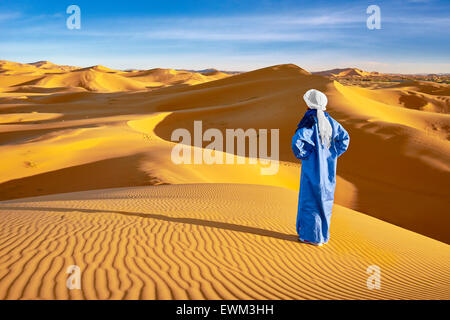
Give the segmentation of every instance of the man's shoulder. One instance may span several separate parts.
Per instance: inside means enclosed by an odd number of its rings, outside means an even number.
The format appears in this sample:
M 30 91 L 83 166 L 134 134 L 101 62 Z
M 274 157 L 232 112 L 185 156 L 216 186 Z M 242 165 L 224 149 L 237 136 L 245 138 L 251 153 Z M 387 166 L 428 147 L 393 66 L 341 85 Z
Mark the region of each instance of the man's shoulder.
M 309 113 L 307 112 L 301 120 L 297 127 L 298 129 L 305 128 L 312 128 L 316 122 L 316 118 L 313 113 Z

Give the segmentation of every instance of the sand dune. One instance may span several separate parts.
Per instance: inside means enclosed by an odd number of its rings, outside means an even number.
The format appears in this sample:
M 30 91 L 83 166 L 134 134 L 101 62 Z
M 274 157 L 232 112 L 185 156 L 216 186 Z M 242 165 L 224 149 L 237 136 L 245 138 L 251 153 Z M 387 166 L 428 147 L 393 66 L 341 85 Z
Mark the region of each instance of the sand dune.
M 0 70 L 2 75 L 10 75 L 28 73 L 35 73 L 38 71 L 38 67 L 28 64 L 23 64 L 4 60 L 0 60 Z
M 174 85 L 193 85 L 224 78 L 231 75 L 223 72 L 215 71 L 203 73 L 191 71 L 179 71 L 171 69 L 156 69 L 146 70 L 124 71 L 115 70 L 101 65 L 97 65 L 85 68 L 58 65 L 47 61 L 39 61 L 34 63 L 24 64 L 2 60 L 0 63 L 0 87 L 20 86 L 17 88 L 11 88 L 8 92 L 45 92 L 40 88 L 61 88 L 68 90 L 75 88 L 81 88 L 90 91 L 110 92 L 142 90 L 146 88 L 157 88 Z
M 80 68 L 72 66 L 64 65 L 58 65 L 53 63 L 49 61 L 37 61 L 39 62 L 30 63 L 27 65 L 32 65 L 42 70 L 45 70 L 45 72 L 57 72 L 57 71 L 61 72 L 65 72 L 75 70 Z
M 340 69 L 334 69 L 316 72 L 312 73 L 318 75 L 325 76 L 329 76 L 337 78 L 343 77 L 356 76 L 369 76 L 378 75 L 378 72 L 369 72 L 356 68 L 342 68 Z
M 124 76 L 143 82 L 152 87 L 161 87 L 179 84 L 193 85 L 220 79 L 230 76 L 222 72 L 217 72 L 201 73 L 185 71 L 179 71 L 171 69 L 162 69 L 161 68 L 148 70 L 130 72 L 124 75 Z
M 0 200 L 19 199 L 12 202 L 0 201 L 0 288 L 1 298 L 88 298 L 441 298 L 449 298 L 449 235 L 450 145 L 449 86 L 443 83 L 413 81 L 372 89 L 350 86 L 309 72 L 295 65 L 279 65 L 231 76 L 219 72 L 201 73 L 163 69 L 120 71 L 100 66 L 62 71 L 58 66 L 44 61 L 34 64 L 0 63 L 0 151 L 2 155 L 0 177 Z M 351 134 L 351 147 L 339 160 L 331 243 L 320 251 L 297 243 L 294 235 L 296 203 L 301 166 L 292 154 L 290 143 L 294 130 L 305 110 L 301 95 L 311 87 L 325 92 L 329 100 L 328 110 Z M 262 163 L 248 164 L 248 149 L 242 155 L 235 150 L 234 159 L 243 158 L 246 164 L 176 165 L 169 159 L 175 143 L 170 140 L 173 129 L 185 128 L 193 132 L 193 120 L 202 120 L 203 128 L 280 129 L 279 172 L 274 175 L 261 175 Z M 64 269 L 73 262 L 85 269 L 82 292 L 66 290 Z M 383 290 L 367 290 L 365 267 L 378 264 L 383 270 Z M 38 199 L 20 199 L 33 196 L 45 196 Z
M 332 241 L 320 249 L 297 242 L 294 227 L 297 195 L 295 191 L 267 186 L 224 184 L 203 184 L 111 189 L 25 199 L 0 203 L 0 237 L 4 239 L 0 247 L 0 299 L 299 299 L 447 299 L 450 293 L 449 261 L 450 251 L 447 245 L 339 206 L 334 207 Z M 74 263 L 81 268 L 81 290 L 67 290 L 65 269 Z M 369 290 L 366 285 L 367 277 L 366 270 L 371 264 L 381 267 L 382 284 L 381 290 Z
M 19 113 L 15 114 L 11 113 L 4 115 L 1 116 L 0 120 L 0 124 L 8 123 L 23 122 L 27 122 L 38 121 L 54 119 L 58 118 L 63 115 L 55 113 L 44 113 L 33 112 L 29 113 Z
M 408 100 L 412 100 L 412 103 L 419 107 L 423 106 L 420 102 L 410 95 L 414 96 L 418 93 L 437 94 L 443 96 L 449 96 L 448 85 L 450 82 L 450 74 L 400 74 L 373 72 L 366 71 L 356 68 L 343 68 L 341 69 L 335 69 L 316 72 L 312 72 L 313 74 L 323 76 L 331 80 L 336 80 L 345 85 L 360 88 L 374 89 L 393 88 L 403 88 L 404 93 L 408 96 Z M 377 93 L 377 96 L 385 95 Z M 407 89 L 408 85 L 412 87 Z M 436 111 L 434 110 L 425 110 L 428 111 Z
M 126 73 L 126 72 L 113 69 L 100 65 L 96 65 L 94 66 L 87 67 L 85 68 L 81 68 L 77 70 L 80 71 L 95 71 L 107 73 L 113 73 L 117 74 L 117 73 L 121 74 L 122 73 Z
M 290 149 L 290 141 L 293 130 L 302 114 L 301 93 L 310 88 L 316 88 L 328 93 L 330 113 L 349 130 L 352 140 L 352 146 L 339 162 L 336 203 L 440 240 L 450 242 L 446 226 L 450 220 L 446 212 L 449 204 L 446 190 L 450 189 L 449 159 L 450 151 L 448 141 L 450 120 L 448 114 L 414 110 L 391 104 L 385 90 L 372 92 L 354 87 L 347 87 L 322 77 L 313 75 L 294 65 L 280 65 L 193 86 L 171 87 L 150 91 L 105 94 L 83 93 L 61 93 L 30 97 L 35 112 L 62 114 L 57 122 L 48 121 L 24 126 L 14 125 L 0 127 L 1 131 L 17 143 L 0 146 L 0 150 L 10 155 L 4 162 L 12 169 L 0 175 L 0 187 L 2 199 L 18 198 L 17 190 L 27 190 L 21 197 L 52 193 L 56 189 L 44 187 L 50 183 L 44 173 L 134 154 L 143 154 L 137 168 L 163 183 L 178 183 L 231 182 L 283 186 L 294 190 L 298 188 L 299 166 Z M 280 171 L 275 176 L 261 176 L 259 166 L 195 165 L 175 165 L 169 160 L 173 143 L 169 141 L 172 130 L 182 127 L 192 130 L 193 120 L 202 120 L 205 129 L 212 127 L 222 130 L 226 128 L 280 128 Z M 7 110 L 16 114 L 31 109 L 29 104 L 19 105 Z M 78 191 L 93 187 L 87 182 L 63 190 Z M 138 128 L 129 124 L 142 120 L 144 124 Z M 110 186 L 127 186 L 126 180 Z M 155 116 L 153 112 L 163 112 L 165 116 Z M 142 179 L 135 185 L 143 185 L 147 181 Z M 38 181 L 41 186 L 37 188 L 32 185 Z M 103 188 L 109 185 L 100 183 Z
M 413 83 L 409 82 L 404 84 L 392 86 L 392 88 L 382 88 L 374 90 L 367 89 L 365 88 L 353 87 L 351 89 L 353 93 L 390 106 L 395 106 L 417 110 L 448 114 L 450 105 L 450 91 L 448 86 L 438 85 L 431 85 L 425 84 L 413 86 Z
M 0 74 L 3 75 L 31 74 L 38 74 L 55 73 L 68 72 L 79 68 L 76 67 L 63 65 L 59 65 L 52 63 L 48 61 L 40 61 L 26 64 L 9 61 L 4 60 L 0 60 Z
M 45 87 L 78 87 L 83 88 L 89 91 L 118 91 L 141 90 L 147 88 L 144 84 L 131 80 L 130 80 L 109 72 L 99 71 L 95 69 L 81 69 L 65 74 L 47 76 L 41 79 L 27 83 L 38 86 Z

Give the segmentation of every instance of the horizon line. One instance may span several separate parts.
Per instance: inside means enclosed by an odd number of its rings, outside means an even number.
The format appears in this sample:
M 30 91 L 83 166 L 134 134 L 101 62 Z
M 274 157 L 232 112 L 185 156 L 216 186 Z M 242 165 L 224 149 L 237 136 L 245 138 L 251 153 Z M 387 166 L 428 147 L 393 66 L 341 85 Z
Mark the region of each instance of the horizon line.
M 274 64 L 268 65 L 264 67 L 248 70 L 236 70 L 220 68 L 210 67 L 202 68 L 198 69 L 194 68 L 187 68 L 165 67 L 136 68 L 119 68 L 109 67 L 105 65 L 101 64 L 95 64 L 82 66 L 78 65 L 64 64 L 53 63 L 52 61 L 48 60 L 40 60 L 29 62 L 22 62 L 3 59 L 0 59 L 0 62 L 4 61 L 22 64 L 27 64 L 29 65 L 41 62 L 46 62 L 54 64 L 58 66 L 65 66 L 74 67 L 80 69 L 87 68 L 91 68 L 97 66 L 102 66 L 111 69 L 119 71 L 127 72 L 135 70 L 144 71 L 142 70 L 163 69 L 170 69 L 178 71 L 182 71 L 199 72 L 206 70 L 215 70 L 220 72 L 229 73 L 244 73 L 258 70 L 275 66 L 284 65 L 294 65 L 302 69 L 311 73 L 311 74 L 335 70 L 338 69 L 342 70 L 351 69 L 355 69 L 360 70 L 364 72 L 376 73 L 388 75 L 420 75 L 424 76 L 429 75 L 449 75 L 450 72 L 445 72 L 435 73 L 431 72 L 409 73 L 387 72 L 382 72 L 375 70 L 361 69 L 363 68 L 349 66 L 345 67 L 340 67 L 340 66 L 329 69 L 311 70 L 302 67 L 295 63 L 290 62 L 278 64 Z

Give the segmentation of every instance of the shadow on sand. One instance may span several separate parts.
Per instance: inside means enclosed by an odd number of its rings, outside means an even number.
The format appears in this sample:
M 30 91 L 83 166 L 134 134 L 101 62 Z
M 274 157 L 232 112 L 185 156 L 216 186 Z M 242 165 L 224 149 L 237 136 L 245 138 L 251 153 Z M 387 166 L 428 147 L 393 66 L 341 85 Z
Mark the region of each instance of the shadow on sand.
M 259 228 L 229 223 L 192 218 L 185 218 L 171 217 L 159 214 L 145 213 L 121 211 L 116 210 L 112 211 L 108 210 L 73 208 L 36 207 L 4 207 L 0 207 L 0 211 L 13 210 L 42 211 L 46 211 L 56 213 L 72 212 L 95 213 L 112 213 L 130 216 L 134 216 L 143 218 L 147 218 L 176 223 L 180 223 L 208 227 L 257 235 L 288 241 L 299 242 L 297 235 L 291 234 L 287 234 L 279 232 L 267 230 Z

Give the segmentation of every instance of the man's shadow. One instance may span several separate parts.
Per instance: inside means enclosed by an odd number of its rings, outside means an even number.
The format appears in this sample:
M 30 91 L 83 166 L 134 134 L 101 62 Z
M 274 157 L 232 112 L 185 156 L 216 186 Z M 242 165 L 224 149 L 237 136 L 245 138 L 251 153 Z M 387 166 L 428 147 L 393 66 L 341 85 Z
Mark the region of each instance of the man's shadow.
M 73 212 L 96 213 L 106 213 L 119 214 L 129 216 L 134 216 L 144 218 L 149 218 L 163 221 L 195 225 L 239 232 L 274 238 L 287 241 L 298 242 L 298 238 L 297 235 L 283 233 L 254 227 L 222 222 L 205 220 L 196 218 L 178 217 L 171 217 L 159 214 L 133 212 L 114 210 L 115 211 L 108 210 L 73 208 L 34 207 L 5 207 L 1 206 L 0 211 L 13 210 L 42 211 L 46 211 L 56 213 Z

